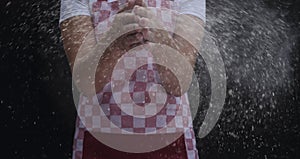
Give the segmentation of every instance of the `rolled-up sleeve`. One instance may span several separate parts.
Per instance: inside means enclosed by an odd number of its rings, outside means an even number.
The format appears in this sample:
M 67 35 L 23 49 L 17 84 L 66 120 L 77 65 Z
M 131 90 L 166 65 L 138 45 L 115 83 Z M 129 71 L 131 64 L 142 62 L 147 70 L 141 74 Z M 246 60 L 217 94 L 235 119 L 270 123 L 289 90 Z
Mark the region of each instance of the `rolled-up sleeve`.
M 183 14 L 190 14 L 195 16 L 201 19 L 205 22 L 206 20 L 206 0 L 178 0 L 179 8 L 179 12 Z
M 89 7 L 88 0 L 61 0 L 60 13 L 60 18 L 59 23 L 60 23 L 65 20 L 74 16 L 82 15 L 91 16 L 89 9 Z

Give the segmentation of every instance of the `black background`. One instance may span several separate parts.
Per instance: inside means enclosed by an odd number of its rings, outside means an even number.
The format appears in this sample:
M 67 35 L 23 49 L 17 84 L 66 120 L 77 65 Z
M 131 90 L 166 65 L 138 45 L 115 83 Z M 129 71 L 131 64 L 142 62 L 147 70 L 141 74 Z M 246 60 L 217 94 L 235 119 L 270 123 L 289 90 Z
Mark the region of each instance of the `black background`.
M 223 57 L 228 78 L 227 83 L 228 93 L 223 111 L 217 124 L 211 133 L 203 139 L 199 139 L 197 144 L 201 158 L 300 158 L 300 147 L 299 108 L 300 104 L 299 93 L 299 44 L 300 2 L 295 0 L 236 1 L 216 0 L 207 0 L 207 30 L 213 35 Z M 60 1 L 49 0 L 37 1 L 30 0 L 24 1 L 4 1 L 0 1 L 0 13 L 1 17 L 0 30 L 0 90 L 0 121 L 1 135 L 0 158 L 70 158 L 71 154 L 76 112 L 72 96 L 71 77 L 67 61 L 62 46 L 58 25 Z M 199 125 L 203 119 L 207 107 L 204 96 L 195 125 Z M 205 70 L 198 69 L 203 80 L 208 79 Z M 200 58 L 198 64 L 200 69 L 203 64 Z M 207 91 L 207 85 L 202 84 L 202 88 Z

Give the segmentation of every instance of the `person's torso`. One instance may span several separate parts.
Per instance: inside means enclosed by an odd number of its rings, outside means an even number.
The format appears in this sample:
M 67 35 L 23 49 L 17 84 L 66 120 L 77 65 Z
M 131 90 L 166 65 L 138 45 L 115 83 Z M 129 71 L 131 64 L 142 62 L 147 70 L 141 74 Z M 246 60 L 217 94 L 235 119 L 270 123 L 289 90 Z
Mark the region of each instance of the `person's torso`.
M 153 64 L 152 53 L 142 48 L 137 54 L 127 53 L 118 62 L 115 67 L 111 83 L 108 83 L 102 92 L 98 93 L 96 97 L 88 98 L 82 95 L 79 104 L 79 117 L 87 129 L 91 131 L 96 131 L 108 133 L 171 133 L 178 132 L 192 125 L 187 95 L 187 93 L 180 97 L 171 96 L 166 93 L 161 85 L 158 73 Z M 90 0 L 89 5 L 96 32 L 96 36 L 100 34 L 110 26 L 105 20 L 117 13 L 122 5 L 128 1 L 126 0 Z M 145 2 L 148 7 L 165 8 L 176 10 L 177 8 L 176 2 L 168 0 L 146 0 Z M 111 86 L 119 80 L 128 80 L 128 85 L 120 86 L 120 89 Z M 132 73 L 128 79 L 123 78 L 128 72 Z

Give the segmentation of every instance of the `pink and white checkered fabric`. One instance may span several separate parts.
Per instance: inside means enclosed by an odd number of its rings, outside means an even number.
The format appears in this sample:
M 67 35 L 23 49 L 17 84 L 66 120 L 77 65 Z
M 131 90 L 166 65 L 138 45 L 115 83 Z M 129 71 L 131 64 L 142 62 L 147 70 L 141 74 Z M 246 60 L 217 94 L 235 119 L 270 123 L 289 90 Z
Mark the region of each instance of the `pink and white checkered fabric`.
M 75 135 L 73 149 L 73 158 L 80 159 L 82 158 L 83 143 L 85 131 L 120 134 L 129 133 L 133 134 L 138 133 L 163 134 L 179 132 L 184 133 L 186 149 L 188 155 L 188 159 L 194 159 L 198 157 L 194 132 L 193 133 L 192 121 L 187 94 L 180 97 L 176 97 L 165 94 L 160 84 L 159 76 L 156 70 L 151 52 L 146 49 L 141 49 L 136 53 L 129 53 L 124 55 L 119 61 L 115 67 L 112 77 L 112 81 L 105 86 L 102 92 L 93 97 L 88 98 L 81 94 L 78 107 L 78 114 L 79 118 L 77 118 Z M 125 3 L 125 0 L 109 2 L 100 0 L 91 2 L 93 17 L 96 30 L 96 34 L 100 34 L 110 25 L 109 21 L 105 25 L 104 20 L 117 13 L 119 4 Z M 158 7 L 173 8 L 174 4 L 171 4 L 169 0 L 149 0 L 145 2 L 151 7 Z M 159 13 L 159 15 L 166 26 L 172 26 L 171 18 Z

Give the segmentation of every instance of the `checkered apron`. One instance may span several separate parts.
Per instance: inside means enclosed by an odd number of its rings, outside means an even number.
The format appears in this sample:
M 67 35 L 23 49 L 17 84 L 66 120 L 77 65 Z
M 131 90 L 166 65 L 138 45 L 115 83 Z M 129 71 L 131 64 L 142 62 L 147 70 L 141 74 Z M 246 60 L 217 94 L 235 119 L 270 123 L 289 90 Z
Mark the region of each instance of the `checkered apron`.
M 102 91 L 93 97 L 87 97 L 81 94 L 78 105 L 78 116 L 76 122 L 76 126 L 73 149 L 73 159 L 81 159 L 83 152 L 84 135 L 85 131 L 118 134 L 138 133 L 157 134 L 165 134 L 183 132 L 186 152 L 188 159 L 198 159 L 195 137 L 193 130 L 192 121 L 187 94 L 180 97 L 175 97 L 164 93 L 155 64 L 154 65 L 153 56 L 147 49 L 142 48 L 136 53 L 130 53 L 126 54 L 120 59 L 116 65 L 112 75 L 112 81 L 105 86 Z M 104 23 L 106 19 L 118 12 L 119 8 L 119 4 L 124 4 L 126 0 L 113 1 L 95 0 L 91 0 L 90 3 L 91 12 L 94 22 L 96 35 L 99 35 L 109 27 L 109 23 Z M 145 0 L 146 4 L 150 7 L 167 8 L 176 9 L 176 3 L 168 0 Z M 165 25 L 171 25 L 170 21 L 162 16 L 162 21 L 165 21 Z M 128 79 L 127 86 L 123 81 Z

